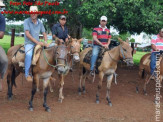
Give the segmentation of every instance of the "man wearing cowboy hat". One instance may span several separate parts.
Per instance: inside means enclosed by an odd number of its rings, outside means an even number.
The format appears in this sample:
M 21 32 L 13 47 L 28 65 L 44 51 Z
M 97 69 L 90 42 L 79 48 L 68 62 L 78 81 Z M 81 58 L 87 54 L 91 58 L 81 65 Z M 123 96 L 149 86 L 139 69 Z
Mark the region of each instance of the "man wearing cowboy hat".
M 90 73 L 93 77 L 94 73 L 94 68 L 96 61 L 97 60 L 100 49 L 100 47 L 108 48 L 108 47 L 110 43 L 111 36 L 110 31 L 106 26 L 107 22 L 107 18 L 106 16 L 102 16 L 100 19 L 100 25 L 97 27 L 93 29 L 93 34 L 92 32 L 94 43 L 92 51 L 91 64 L 90 71 Z
M 47 36 L 45 32 L 45 29 L 41 21 L 39 21 L 37 17 L 39 16 L 37 14 L 33 14 L 34 12 L 38 12 L 38 10 L 37 6 L 30 6 L 30 11 L 31 13 L 29 18 L 25 19 L 24 23 L 25 39 L 25 74 L 26 80 L 31 82 L 32 81 L 32 77 L 29 75 L 29 71 L 31 64 L 32 60 L 33 50 L 35 45 L 47 46 Z M 40 31 L 43 35 L 45 43 L 41 42 L 40 43 L 39 37 Z
M 8 63 L 8 59 L 6 54 L 3 48 L 0 46 L 0 91 L 2 91 L 2 80 L 4 77 L 5 73 L 7 69 Z M 4 35 L 5 31 L 5 18 L 0 12 L 0 39 L 2 39 Z M 3 0 L 0 0 L 0 10 L 1 8 L 1 7 L 5 7 L 5 6 L 2 1 Z

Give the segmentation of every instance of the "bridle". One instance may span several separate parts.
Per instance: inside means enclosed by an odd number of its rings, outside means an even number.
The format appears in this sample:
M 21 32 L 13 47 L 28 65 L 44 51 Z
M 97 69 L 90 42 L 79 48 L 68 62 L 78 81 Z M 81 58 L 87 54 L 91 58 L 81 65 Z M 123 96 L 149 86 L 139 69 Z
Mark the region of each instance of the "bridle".
M 128 61 L 126 60 L 131 60 L 131 58 L 126 58 L 124 54 L 124 51 L 122 45 L 119 45 L 120 51 L 121 55 L 122 53 L 123 61 L 126 62 Z M 111 56 L 109 50 L 108 53 L 110 57 L 113 61 L 118 62 L 118 60 L 113 59 Z

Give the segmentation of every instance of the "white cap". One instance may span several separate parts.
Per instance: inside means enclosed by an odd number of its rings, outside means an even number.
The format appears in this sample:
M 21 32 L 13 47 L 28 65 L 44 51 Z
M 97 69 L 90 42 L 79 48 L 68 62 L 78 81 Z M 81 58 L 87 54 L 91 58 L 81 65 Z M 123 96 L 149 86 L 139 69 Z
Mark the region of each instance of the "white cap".
M 5 7 L 5 3 L 4 5 L 2 0 L 0 0 L 0 7 Z
M 38 10 L 37 6 L 30 6 L 30 7 L 29 11 L 32 12 L 30 11 L 34 12 L 38 12 Z
M 162 27 L 161 32 L 163 32 L 163 28 Z
M 107 17 L 105 16 L 103 16 L 99 19 L 102 21 L 103 20 L 107 21 Z

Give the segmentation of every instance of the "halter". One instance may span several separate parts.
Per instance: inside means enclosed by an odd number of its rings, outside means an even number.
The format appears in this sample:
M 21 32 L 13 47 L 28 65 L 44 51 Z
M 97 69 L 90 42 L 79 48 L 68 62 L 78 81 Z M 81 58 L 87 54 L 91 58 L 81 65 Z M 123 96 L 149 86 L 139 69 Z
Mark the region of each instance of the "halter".
M 119 45 L 120 49 L 120 51 L 123 57 L 123 61 L 126 62 L 127 59 L 131 59 L 130 58 L 126 58 L 124 54 L 124 52 L 121 45 Z M 118 60 L 113 59 L 110 54 L 109 51 L 108 53 L 110 57 L 113 61 L 118 62 Z

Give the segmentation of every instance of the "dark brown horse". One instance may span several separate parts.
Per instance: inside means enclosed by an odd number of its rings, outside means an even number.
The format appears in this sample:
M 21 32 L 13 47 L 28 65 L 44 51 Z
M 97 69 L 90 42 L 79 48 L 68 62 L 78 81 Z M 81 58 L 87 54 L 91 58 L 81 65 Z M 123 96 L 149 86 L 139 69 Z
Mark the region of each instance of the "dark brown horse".
M 133 60 L 131 52 L 132 52 L 132 49 L 129 44 L 123 41 L 119 38 L 120 44 L 120 45 L 110 50 L 105 52 L 100 66 L 98 67 L 100 80 L 99 81 L 98 88 L 96 96 L 96 103 L 99 103 L 100 90 L 101 90 L 103 78 L 105 74 L 107 77 L 107 89 L 106 98 L 108 102 L 108 103 L 111 107 L 112 105 L 110 98 L 110 90 L 113 76 L 117 68 L 117 64 L 120 59 L 123 59 L 127 64 L 128 65 L 133 65 Z M 81 94 L 82 89 L 84 94 L 85 92 L 85 82 L 86 78 L 89 73 L 90 68 L 90 64 L 83 62 L 85 56 L 91 48 L 87 48 L 81 52 L 80 57 L 80 72 L 79 70 L 80 75 L 79 92 L 79 94 Z M 82 81 L 83 79 L 83 83 Z
M 50 48 L 42 50 L 42 51 L 38 60 L 37 64 L 34 66 L 33 67 L 33 78 L 32 87 L 31 98 L 29 102 L 29 110 L 32 111 L 33 111 L 33 99 L 39 84 L 39 79 L 43 79 L 43 83 L 44 99 L 43 107 L 45 107 L 45 110 L 49 112 L 50 110 L 50 109 L 47 105 L 46 101 L 47 97 L 48 87 L 49 81 L 53 72 L 54 72 L 54 68 L 58 67 L 56 68 L 58 69 L 57 71 L 62 74 L 66 69 L 66 62 L 68 51 L 67 47 L 64 45 L 60 45 L 58 46 L 54 46 Z M 9 49 L 7 54 L 8 56 L 9 61 L 8 66 L 8 73 L 7 77 L 8 89 L 8 98 L 11 99 L 12 99 L 13 94 L 12 93 L 12 88 L 14 84 L 15 86 L 15 79 L 22 71 L 23 73 L 23 68 L 21 67 L 19 67 L 18 63 L 13 64 L 12 62 L 12 58 L 21 45 L 16 45 L 18 46 L 14 46 Z M 63 85 L 63 83 L 61 80 L 60 84 Z M 62 88 L 61 86 L 60 90 L 60 92 Z

